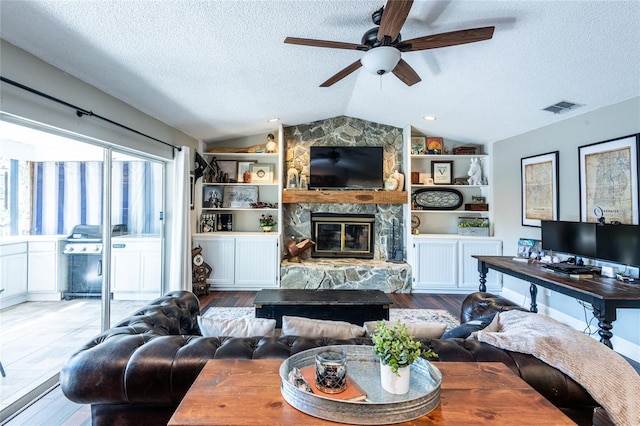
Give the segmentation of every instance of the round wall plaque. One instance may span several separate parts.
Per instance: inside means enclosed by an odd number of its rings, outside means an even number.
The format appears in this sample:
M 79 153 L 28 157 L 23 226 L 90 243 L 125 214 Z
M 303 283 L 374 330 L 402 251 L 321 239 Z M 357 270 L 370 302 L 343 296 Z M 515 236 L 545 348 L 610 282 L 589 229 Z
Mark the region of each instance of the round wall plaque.
M 415 191 L 413 197 L 416 204 L 423 209 L 432 210 L 454 210 L 460 207 L 463 203 L 463 196 L 461 192 L 455 189 L 449 188 L 423 188 Z

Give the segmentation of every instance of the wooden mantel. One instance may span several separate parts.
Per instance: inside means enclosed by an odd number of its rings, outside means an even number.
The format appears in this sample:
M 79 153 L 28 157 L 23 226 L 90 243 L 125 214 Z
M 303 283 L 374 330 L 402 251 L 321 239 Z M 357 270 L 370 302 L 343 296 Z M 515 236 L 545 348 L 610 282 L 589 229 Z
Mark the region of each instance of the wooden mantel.
M 408 204 L 408 193 L 405 191 L 377 191 L 355 190 L 334 191 L 326 190 L 282 190 L 282 201 L 284 204 L 305 203 L 326 203 L 349 204 Z

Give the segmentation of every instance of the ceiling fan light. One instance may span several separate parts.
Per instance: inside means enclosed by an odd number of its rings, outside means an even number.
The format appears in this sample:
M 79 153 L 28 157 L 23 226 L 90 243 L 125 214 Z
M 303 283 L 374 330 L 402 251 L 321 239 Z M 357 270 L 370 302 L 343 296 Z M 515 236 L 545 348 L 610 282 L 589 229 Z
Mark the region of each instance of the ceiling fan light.
M 369 50 L 365 52 L 360 61 L 365 69 L 369 72 L 376 75 L 383 75 L 393 70 L 401 59 L 401 54 L 399 50 L 390 46 L 381 46 Z

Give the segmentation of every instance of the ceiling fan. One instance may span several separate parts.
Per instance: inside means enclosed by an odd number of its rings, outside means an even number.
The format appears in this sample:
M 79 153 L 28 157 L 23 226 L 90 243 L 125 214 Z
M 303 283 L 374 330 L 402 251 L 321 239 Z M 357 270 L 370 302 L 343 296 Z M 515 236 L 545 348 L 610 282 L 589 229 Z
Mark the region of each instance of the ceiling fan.
M 378 26 L 367 31 L 363 36 L 360 44 L 292 37 L 286 37 L 285 43 L 319 47 L 365 51 L 363 57 L 337 73 L 321 84 L 320 87 L 329 87 L 355 71 L 361 67 L 374 74 L 381 75 L 391 72 L 409 87 L 421 81 L 421 79 L 412 67 L 401 58 L 401 53 L 446 47 L 487 40 L 492 38 L 495 27 L 483 27 L 430 35 L 403 41 L 400 35 L 400 31 L 406 20 L 414 0 L 388 0 L 387 4 L 372 14 L 373 23 Z

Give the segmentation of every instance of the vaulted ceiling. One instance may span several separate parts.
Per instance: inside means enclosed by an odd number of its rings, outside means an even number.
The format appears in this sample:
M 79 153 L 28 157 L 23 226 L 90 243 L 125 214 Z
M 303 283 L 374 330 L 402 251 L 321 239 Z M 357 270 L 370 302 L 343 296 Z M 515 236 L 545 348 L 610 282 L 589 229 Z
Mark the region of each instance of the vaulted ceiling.
M 292 0 L 254 1 L 145 1 L 104 0 L 98 1 L 0 1 L 0 36 L 5 40 L 194 138 L 210 141 L 273 130 L 276 126 L 266 120 L 279 117 L 283 124 L 301 124 L 335 116 L 346 115 L 400 127 L 411 125 L 421 132 L 466 143 L 490 143 L 640 95 L 640 1 L 610 1 L 527 0 L 515 1 L 415 1 L 401 33 L 403 39 L 476 27 L 496 26 L 492 40 L 424 51 L 403 53 L 403 59 L 415 69 L 423 81 L 409 87 L 390 74 L 379 78 L 361 68 L 327 89 L 318 85 L 362 56 L 363 52 L 284 44 L 286 36 L 359 43 L 363 34 L 374 26 L 370 15 L 385 3 L 380 1 Z M 581 107 L 562 114 L 552 114 L 541 109 L 560 101 L 579 103 Z M 438 117 L 436 121 L 424 121 L 425 114 Z

